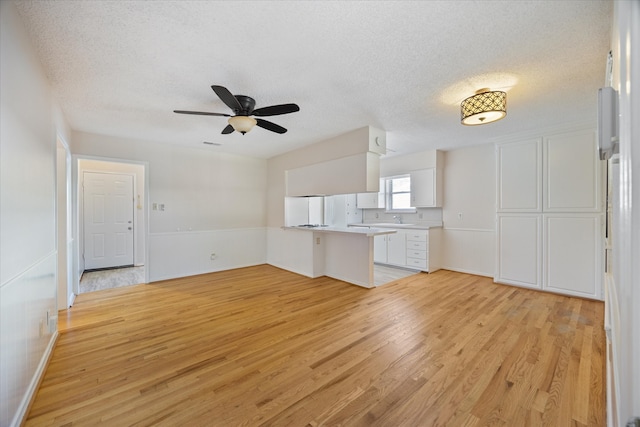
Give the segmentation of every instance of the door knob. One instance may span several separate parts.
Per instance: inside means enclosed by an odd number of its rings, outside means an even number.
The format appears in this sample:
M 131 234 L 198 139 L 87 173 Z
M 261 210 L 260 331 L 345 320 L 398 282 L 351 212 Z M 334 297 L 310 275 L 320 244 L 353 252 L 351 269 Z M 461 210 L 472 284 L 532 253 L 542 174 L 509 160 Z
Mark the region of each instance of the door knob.
M 128 230 L 132 230 L 132 227 L 128 227 Z

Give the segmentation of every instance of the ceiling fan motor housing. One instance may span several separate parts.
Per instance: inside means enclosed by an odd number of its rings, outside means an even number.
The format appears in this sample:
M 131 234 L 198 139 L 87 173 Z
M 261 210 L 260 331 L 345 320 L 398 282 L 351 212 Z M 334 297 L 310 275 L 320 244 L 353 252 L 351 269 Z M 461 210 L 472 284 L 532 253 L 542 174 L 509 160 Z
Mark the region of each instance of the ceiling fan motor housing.
M 240 110 L 234 108 L 234 113 L 237 115 L 243 115 L 250 116 L 253 111 L 255 107 L 255 100 L 249 96 L 241 95 L 233 95 L 237 99 L 242 109 Z

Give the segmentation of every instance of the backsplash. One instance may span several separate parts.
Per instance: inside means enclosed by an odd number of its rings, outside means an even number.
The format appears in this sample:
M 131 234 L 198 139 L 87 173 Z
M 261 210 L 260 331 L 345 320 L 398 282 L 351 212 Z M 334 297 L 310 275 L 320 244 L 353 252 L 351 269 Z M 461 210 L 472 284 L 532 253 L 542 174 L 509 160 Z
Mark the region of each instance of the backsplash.
M 437 223 L 442 224 L 442 208 L 418 208 L 416 213 L 402 213 L 400 214 L 388 213 L 383 209 L 363 209 L 363 223 L 374 223 L 387 222 L 392 223 L 397 221 L 393 216 L 400 216 L 402 223 L 409 224 L 428 224 Z

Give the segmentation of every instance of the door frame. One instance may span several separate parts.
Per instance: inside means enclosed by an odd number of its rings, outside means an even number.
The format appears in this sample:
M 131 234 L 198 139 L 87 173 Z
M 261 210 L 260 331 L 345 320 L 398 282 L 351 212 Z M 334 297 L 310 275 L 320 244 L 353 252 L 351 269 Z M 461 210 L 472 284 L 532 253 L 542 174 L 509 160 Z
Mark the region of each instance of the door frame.
M 63 136 L 57 131 L 56 136 L 56 242 L 58 257 L 57 288 L 57 311 L 69 308 L 73 303 L 75 296 L 73 289 L 72 270 L 73 261 L 72 214 L 72 190 L 71 153 L 69 145 Z M 64 159 L 60 159 L 60 150 L 64 151 Z
M 73 198 L 72 202 L 73 210 L 72 226 L 74 234 L 73 253 L 73 267 L 71 272 L 73 280 L 73 290 L 76 295 L 79 293 L 79 284 L 80 278 L 84 269 L 83 254 L 81 250 L 82 228 L 83 218 L 82 195 L 82 173 L 86 171 L 89 172 L 95 172 L 108 173 L 108 170 L 94 170 L 82 169 L 80 165 L 82 161 L 95 161 L 106 162 L 124 165 L 129 165 L 142 166 L 144 173 L 144 181 L 142 199 L 142 213 L 141 218 L 145 221 L 142 225 L 143 233 L 134 235 L 134 250 L 139 244 L 144 244 L 145 283 L 149 282 L 149 249 L 148 245 L 149 237 L 149 162 L 99 156 L 77 155 L 73 155 L 72 160 Z M 134 225 L 135 229 L 139 229 L 138 215 L 134 215 Z M 137 192 L 134 188 L 134 195 L 136 198 L 134 201 L 134 206 L 138 206 Z M 134 176 L 134 187 L 136 186 L 136 180 Z M 134 264 L 135 266 L 136 257 L 134 253 Z M 112 172 L 122 174 L 122 172 L 114 171 Z M 142 243 L 139 238 L 143 239 Z

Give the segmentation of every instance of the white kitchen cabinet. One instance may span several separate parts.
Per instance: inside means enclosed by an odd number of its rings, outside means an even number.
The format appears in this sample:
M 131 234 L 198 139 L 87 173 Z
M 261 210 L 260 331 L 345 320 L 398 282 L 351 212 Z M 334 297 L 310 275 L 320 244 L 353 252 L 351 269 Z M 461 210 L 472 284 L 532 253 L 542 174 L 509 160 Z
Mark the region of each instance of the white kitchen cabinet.
M 571 295 L 602 299 L 603 266 L 604 250 L 601 221 L 603 217 L 602 190 L 602 164 L 597 155 L 594 131 L 575 131 L 521 142 L 500 144 L 496 146 L 497 186 L 497 253 L 495 281 Z
M 397 230 L 397 233 L 387 235 L 387 263 L 393 265 L 406 266 L 406 234 L 404 230 Z
M 397 229 L 395 234 L 376 236 L 374 239 L 374 261 L 378 263 L 386 264 L 403 267 L 407 267 L 422 271 L 431 272 L 440 269 L 440 255 L 439 251 L 440 243 L 440 229 L 435 228 L 430 230 Z
M 357 209 L 376 209 L 385 207 L 385 181 L 383 177 L 379 181 L 379 193 L 357 193 Z
M 378 193 L 357 193 L 357 209 L 363 209 L 378 208 Z
M 380 175 L 379 162 L 379 153 L 366 152 L 341 158 L 313 164 L 285 171 L 286 196 L 302 196 L 348 194 L 354 194 L 360 192 L 379 191 L 379 179 Z
M 442 178 L 441 169 L 433 168 L 427 169 L 418 170 L 410 172 L 411 180 L 411 199 L 413 207 L 442 207 Z
M 428 256 L 429 252 L 428 239 L 429 232 L 425 230 L 408 230 L 406 233 L 406 263 L 408 267 L 410 267 L 425 271 L 429 271 Z
M 386 264 L 387 262 L 387 235 L 379 235 L 374 237 L 374 262 Z

